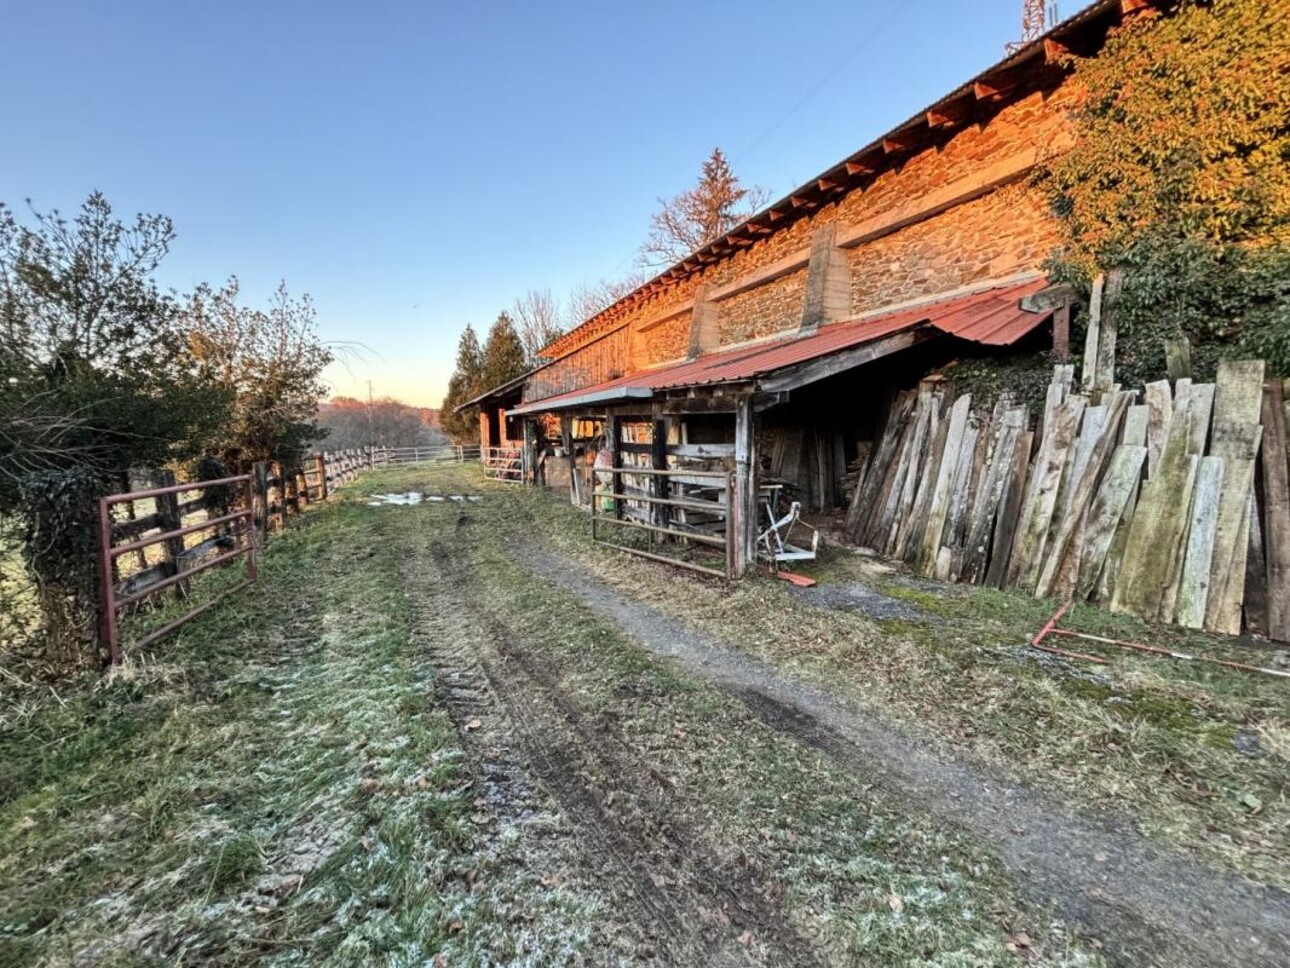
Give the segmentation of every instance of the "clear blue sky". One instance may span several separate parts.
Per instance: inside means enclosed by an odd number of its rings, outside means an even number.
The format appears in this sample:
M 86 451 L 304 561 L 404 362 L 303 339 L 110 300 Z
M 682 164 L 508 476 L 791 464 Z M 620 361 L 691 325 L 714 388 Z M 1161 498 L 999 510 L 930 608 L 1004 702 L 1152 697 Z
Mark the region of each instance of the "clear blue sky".
M 820 0 L 716 2 L 348 2 L 145 0 L 117 3 L 8 0 L 0 65 L 0 199 L 71 209 L 93 188 L 104 191 L 121 214 L 168 213 L 180 234 L 162 281 L 181 290 L 237 273 L 248 296 L 263 301 L 279 278 L 315 296 L 324 337 L 368 346 L 362 358 L 328 372 L 337 392 L 390 394 L 425 405 L 442 398 L 462 324 L 484 328 L 529 287 L 566 292 L 580 282 L 627 271 L 659 198 L 689 187 L 710 148 L 723 146 L 743 180 L 782 195 L 995 61 L 1019 31 L 1021 0 Z

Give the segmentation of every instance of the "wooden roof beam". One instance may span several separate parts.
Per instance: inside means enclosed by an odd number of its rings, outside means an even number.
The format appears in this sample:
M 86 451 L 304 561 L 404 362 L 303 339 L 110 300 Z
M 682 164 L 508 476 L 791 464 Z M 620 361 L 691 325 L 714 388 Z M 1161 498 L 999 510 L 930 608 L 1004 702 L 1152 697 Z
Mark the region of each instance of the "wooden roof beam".
M 973 112 L 973 103 L 971 99 L 965 98 L 955 102 L 951 102 L 932 108 L 927 112 L 926 117 L 929 128 L 946 128 L 958 126 L 970 120 Z
M 879 170 L 879 166 L 861 159 L 848 161 L 844 165 L 849 176 L 858 176 L 874 174 Z
M 926 138 L 924 134 L 915 130 L 898 131 L 883 138 L 882 143 L 883 150 L 888 154 L 894 154 L 914 150 L 925 144 Z
M 1071 54 L 1071 50 L 1061 41 L 1051 37 L 1045 37 L 1043 41 L 1044 58 L 1046 63 L 1052 64 L 1060 62 Z
M 1005 97 L 1018 87 L 1022 79 L 1020 70 L 1001 71 L 974 82 L 973 89 L 975 98 L 979 101 L 991 101 Z
M 815 207 L 819 202 L 803 195 L 791 195 L 790 200 L 791 208 L 810 208 Z

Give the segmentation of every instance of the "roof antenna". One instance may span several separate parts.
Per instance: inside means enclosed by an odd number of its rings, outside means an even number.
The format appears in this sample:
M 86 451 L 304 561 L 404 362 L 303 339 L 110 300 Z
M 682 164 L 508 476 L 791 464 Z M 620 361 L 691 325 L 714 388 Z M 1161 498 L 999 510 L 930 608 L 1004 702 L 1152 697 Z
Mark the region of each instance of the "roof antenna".
M 1021 26 L 1022 32 L 1020 40 L 1006 44 L 1006 52 L 1011 54 L 1016 52 L 1029 43 L 1039 38 L 1058 22 L 1058 16 L 1056 0 L 1023 0 L 1023 5 Z

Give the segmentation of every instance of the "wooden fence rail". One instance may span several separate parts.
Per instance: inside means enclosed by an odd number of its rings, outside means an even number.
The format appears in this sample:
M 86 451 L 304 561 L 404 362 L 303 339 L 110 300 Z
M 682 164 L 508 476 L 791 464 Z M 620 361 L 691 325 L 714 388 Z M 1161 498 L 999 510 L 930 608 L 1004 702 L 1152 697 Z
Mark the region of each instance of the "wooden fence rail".
M 448 462 L 462 463 L 479 459 L 479 447 L 445 447 L 441 448 L 358 448 L 316 453 L 291 467 L 275 462 L 253 464 L 249 473 L 216 480 L 177 483 L 171 471 L 145 475 L 135 488 L 101 498 L 98 523 L 99 569 L 99 638 L 112 663 L 120 663 L 126 654 L 120 639 L 119 620 L 124 611 L 150 609 L 169 595 L 187 599 L 189 578 L 202 571 L 246 558 L 246 577 L 208 601 L 128 645 L 135 649 L 157 640 L 256 580 L 255 552 L 270 531 L 284 528 L 311 503 L 323 501 L 363 472 L 374 468 Z

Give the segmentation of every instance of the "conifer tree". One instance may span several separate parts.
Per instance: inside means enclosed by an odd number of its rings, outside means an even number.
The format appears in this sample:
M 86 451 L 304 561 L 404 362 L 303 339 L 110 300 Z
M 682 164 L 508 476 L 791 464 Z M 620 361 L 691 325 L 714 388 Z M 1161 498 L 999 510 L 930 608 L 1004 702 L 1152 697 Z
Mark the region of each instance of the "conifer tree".
M 668 200 L 660 200 L 662 207 L 652 218 L 650 233 L 639 254 L 638 264 L 648 267 L 660 267 L 676 263 L 725 234 L 750 215 L 765 202 L 767 192 L 759 187 L 744 187 L 734 173 L 721 149 L 715 147 L 703 164 L 698 185 Z
M 447 392 L 440 409 L 440 421 L 443 431 L 455 441 L 463 444 L 478 440 L 476 413 L 474 409 L 458 414 L 454 412 L 455 408 L 483 392 L 483 356 L 476 333 L 471 325 L 467 324 L 459 340 L 455 369 L 450 379 Z
M 528 369 L 527 355 L 523 343 L 509 314 L 502 311 L 491 327 L 482 353 L 481 392 L 498 387 L 524 374 Z

